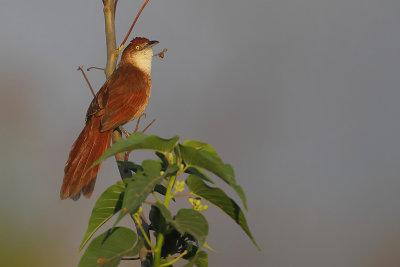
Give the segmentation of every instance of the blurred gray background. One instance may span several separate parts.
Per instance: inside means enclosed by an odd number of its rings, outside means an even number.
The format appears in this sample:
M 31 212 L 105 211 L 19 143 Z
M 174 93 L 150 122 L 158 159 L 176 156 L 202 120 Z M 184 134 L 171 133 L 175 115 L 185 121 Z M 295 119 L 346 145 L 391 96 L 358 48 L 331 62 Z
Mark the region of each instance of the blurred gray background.
M 247 193 L 249 206 L 248 223 L 262 250 L 258 252 L 245 235 L 229 218 L 212 208 L 206 212 L 210 225 L 209 244 L 218 252 L 209 254 L 210 266 L 327 267 L 345 267 L 400 266 L 400 105 L 400 0 L 218 0 L 150 0 L 131 36 L 144 36 L 161 41 L 156 49 L 169 48 L 165 59 L 155 58 L 153 65 L 153 91 L 145 122 L 157 119 L 148 132 L 168 138 L 178 133 L 182 139 L 196 138 L 213 144 L 224 160 L 234 165 L 238 181 Z M 93 197 L 76 202 L 59 200 L 59 191 L 63 175 L 63 168 L 72 144 L 83 126 L 84 116 L 92 95 L 77 69 L 78 65 L 105 66 L 104 20 L 101 0 L 37 1 L 0 1 L 0 122 L 1 157 L 0 204 L 1 266 L 76 266 L 80 257 L 77 253 L 94 201 L 104 189 L 119 179 L 114 160 L 108 159 L 101 170 Z M 117 12 L 117 43 L 121 41 L 143 1 L 120 0 Z M 88 75 L 97 91 L 104 81 L 104 73 L 92 70 Z

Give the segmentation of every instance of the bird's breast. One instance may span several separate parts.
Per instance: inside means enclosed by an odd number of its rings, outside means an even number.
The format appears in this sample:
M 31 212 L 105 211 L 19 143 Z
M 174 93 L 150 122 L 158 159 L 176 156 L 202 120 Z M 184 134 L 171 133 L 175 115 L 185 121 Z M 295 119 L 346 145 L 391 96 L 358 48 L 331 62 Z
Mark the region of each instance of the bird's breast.
M 143 112 L 147 106 L 151 93 L 151 83 L 149 83 L 141 93 L 139 97 L 138 95 L 138 98 L 134 98 L 131 104 L 136 107 L 134 109 L 135 111 L 131 118 L 131 120 L 133 120 L 139 117 Z

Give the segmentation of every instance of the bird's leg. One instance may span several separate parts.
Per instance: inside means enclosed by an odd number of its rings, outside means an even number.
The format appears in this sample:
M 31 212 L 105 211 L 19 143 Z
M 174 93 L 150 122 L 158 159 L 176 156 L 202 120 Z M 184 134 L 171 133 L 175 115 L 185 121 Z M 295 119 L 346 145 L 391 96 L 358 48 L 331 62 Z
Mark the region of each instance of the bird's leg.
M 130 136 L 131 134 L 127 131 L 121 126 L 120 126 L 116 129 L 119 131 L 123 133 L 124 134 L 126 138 Z M 129 150 L 126 154 L 125 152 L 125 156 L 124 161 L 128 161 L 129 156 L 130 152 Z
M 137 121 L 135 129 L 133 133 L 136 133 L 138 131 L 141 118 L 141 117 L 145 117 L 146 119 L 146 115 L 147 114 L 143 113 L 137 118 Z M 127 131 L 121 126 L 118 127 L 118 128 L 120 132 L 125 133 L 123 134 L 127 137 L 129 137 L 131 134 Z M 155 119 L 153 119 L 142 131 L 143 134 L 155 121 Z M 127 151 L 125 155 L 125 161 L 128 161 L 129 156 L 131 152 L 132 151 Z
M 118 127 L 121 132 L 124 133 L 125 137 L 129 137 L 131 134 L 127 131 L 121 126 Z
M 138 130 L 141 118 L 141 117 L 145 117 L 146 119 L 146 115 L 147 114 L 143 113 L 137 118 L 136 126 L 135 129 L 133 133 L 136 133 Z M 121 131 L 126 135 L 127 138 L 130 134 L 124 129 L 120 126 Z M 131 152 L 132 151 L 128 151 L 125 155 L 125 161 L 128 161 L 129 156 Z

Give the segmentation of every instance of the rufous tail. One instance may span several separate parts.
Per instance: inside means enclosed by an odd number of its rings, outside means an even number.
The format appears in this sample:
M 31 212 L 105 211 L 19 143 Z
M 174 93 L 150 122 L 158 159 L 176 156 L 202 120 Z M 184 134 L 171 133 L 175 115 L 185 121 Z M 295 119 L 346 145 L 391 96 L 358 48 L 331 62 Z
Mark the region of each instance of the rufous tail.
M 100 168 L 101 163 L 88 170 L 91 165 L 109 148 L 112 130 L 100 132 L 100 125 L 101 117 L 92 116 L 89 120 L 72 147 L 69 157 L 64 170 L 64 177 L 60 195 L 61 199 L 70 198 L 76 200 L 80 198 L 81 191 L 85 197 L 89 198 L 93 191 L 95 185 L 97 174 Z

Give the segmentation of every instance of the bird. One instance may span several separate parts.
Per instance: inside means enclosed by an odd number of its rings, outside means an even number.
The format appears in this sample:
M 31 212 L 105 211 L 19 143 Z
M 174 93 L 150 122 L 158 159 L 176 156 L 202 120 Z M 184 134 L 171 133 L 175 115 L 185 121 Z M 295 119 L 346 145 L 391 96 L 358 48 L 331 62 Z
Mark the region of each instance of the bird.
M 108 79 L 107 79 L 90 104 L 86 114 L 85 125 L 72 147 L 64 169 L 64 176 L 60 194 L 61 199 L 70 198 L 74 200 L 78 200 L 81 194 L 88 198 L 92 195 L 94 188 L 97 176 L 101 163 L 89 169 L 92 164 L 110 147 L 110 142 L 113 130 L 118 127 L 126 123 L 139 117 L 146 107 L 150 98 L 151 90 L 151 66 L 153 54 L 153 46 L 159 43 L 157 40 L 149 41 L 149 39 L 142 37 L 135 37 L 123 51 L 118 67 Z

